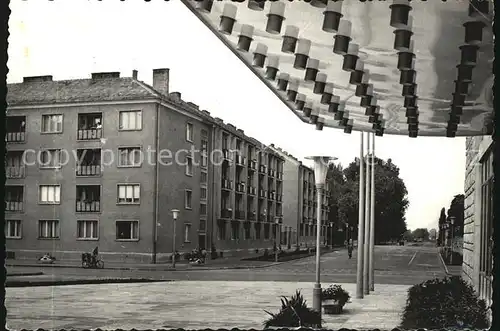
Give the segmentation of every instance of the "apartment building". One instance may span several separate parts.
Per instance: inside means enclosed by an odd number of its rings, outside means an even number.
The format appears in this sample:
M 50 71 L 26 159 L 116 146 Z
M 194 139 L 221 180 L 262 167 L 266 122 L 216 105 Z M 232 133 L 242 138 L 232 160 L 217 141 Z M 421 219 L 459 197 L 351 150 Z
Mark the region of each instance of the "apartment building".
M 49 251 L 60 260 L 74 260 L 97 246 L 106 260 L 160 262 L 169 259 L 174 249 L 185 253 L 197 247 L 209 249 L 212 245 L 227 255 L 245 253 L 249 248 L 272 248 L 274 235 L 269 235 L 272 219 L 281 217 L 282 159 L 273 153 L 258 153 L 262 145 L 233 126 L 213 117 L 193 103 L 183 101 L 179 92 L 169 92 L 169 69 L 154 69 L 152 87 L 137 79 L 137 71 L 133 71 L 132 77 L 121 77 L 118 72 L 94 73 L 87 79 L 54 81 L 52 76 L 25 77 L 22 83 L 9 85 L 6 139 L 7 143 L 5 213 L 8 257 L 33 259 Z M 180 215 L 174 226 L 171 209 L 180 209 Z M 257 217 L 257 211 L 262 211 L 266 218 Z
M 466 137 L 466 160 L 464 218 L 463 255 L 462 276 L 474 286 L 480 297 L 486 300 L 488 306 L 492 305 L 493 257 L 493 212 L 494 206 L 493 187 L 494 183 L 493 164 L 493 149 L 494 143 L 491 136 Z
M 284 173 L 283 194 L 284 207 L 283 220 L 283 225 L 289 234 L 291 245 L 296 245 L 308 247 L 315 247 L 316 243 L 317 219 L 317 191 L 315 186 L 314 173 L 313 169 L 305 165 L 299 160 L 290 154 L 278 147 L 271 145 L 270 148 L 284 158 L 283 175 Z M 321 214 L 322 225 L 321 234 L 321 242 L 326 244 L 329 233 L 329 219 L 328 215 L 329 209 L 329 188 L 327 183 L 322 197 Z

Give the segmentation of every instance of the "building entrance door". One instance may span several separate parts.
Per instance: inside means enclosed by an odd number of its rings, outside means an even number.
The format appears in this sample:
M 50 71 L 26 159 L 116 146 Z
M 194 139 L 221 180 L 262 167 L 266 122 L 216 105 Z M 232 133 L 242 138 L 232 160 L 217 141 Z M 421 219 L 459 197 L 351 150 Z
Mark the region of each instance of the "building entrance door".
M 198 237 L 198 246 L 201 250 L 205 250 L 206 248 L 206 235 L 204 234 L 199 234 Z

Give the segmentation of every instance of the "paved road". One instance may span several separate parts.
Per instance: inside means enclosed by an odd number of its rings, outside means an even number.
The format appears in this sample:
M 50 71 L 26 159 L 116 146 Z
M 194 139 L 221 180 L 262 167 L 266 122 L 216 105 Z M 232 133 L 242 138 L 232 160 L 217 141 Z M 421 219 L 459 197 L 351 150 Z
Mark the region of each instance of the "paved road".
M 292 261 L 269 267 L 256 269 L 226 270 L 154 271 L 90 270 L 78 268 L 63 268 L 41 267 L 44 276 L 30 276 L 30 279 L 67 279 L 87 277 L 139 277 L 159 279 L 210 281 L 280 281 L 309 282 L 314 280 L 315 264 L 315 257 L 311 257 Z M 445 276 L 445 272 L 435 247 L 421 246 L 376 246 L 374 258 L 375 272 L 375 282 L 381 284 L 391 284 L 412 285 L 432 278 Z M 356 251 L 354 251 L 353 258 L 348 260 L 346 251 L 337 251 L 321 256 L 321 273 L 323 282 L 333 282 L 356 283 Z M 33 271 L 33 267 L 14 267 L 7 269 L 11 272 Z M 23 279 L 16 277 L 9 277 L 9 279 Z

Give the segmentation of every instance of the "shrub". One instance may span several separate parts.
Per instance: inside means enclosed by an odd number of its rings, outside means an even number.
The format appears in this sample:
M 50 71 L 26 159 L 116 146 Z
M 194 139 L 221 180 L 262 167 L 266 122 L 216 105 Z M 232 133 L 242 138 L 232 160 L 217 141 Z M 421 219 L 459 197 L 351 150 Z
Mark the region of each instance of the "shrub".
M 429 328 L 427 329 L 450 328 L 456 327 L 465 328 L 483 329 L 488 327 L 487 307 L 484 300 L 479 299 L 472 286 L 457 276 L 453 276 L 440 279 L 429 280 L 411 287 L 408 291 L 406 306 L 403 311 L 401 327 L 406 329 Z
M 307 303 L 298 289 L 295 294 L 289 299 L 283 296 L 281 300 L 281 307 L 279 312 L 275 314 L 265 311 L 268 314 L 272 316 L 263 323 L 265 328 L 272 327 L 317 327 L 321 325 L 321 314 L 307 307 Z
M 321 295 L 321 299 L 322 301 L 329 300 L 334 300 L 338 302 L 340 306 L 343 306 L 349 301 L 350 297 L 349 293 L 345 290 L 339 285 L 330 285 L 330 287 L 323 289 Z

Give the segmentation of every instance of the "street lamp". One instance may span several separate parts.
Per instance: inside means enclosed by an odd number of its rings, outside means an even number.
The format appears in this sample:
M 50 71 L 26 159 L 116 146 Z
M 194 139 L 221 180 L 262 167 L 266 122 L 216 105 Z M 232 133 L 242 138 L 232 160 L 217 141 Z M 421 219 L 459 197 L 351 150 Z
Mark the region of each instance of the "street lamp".
M 278 247 L 280 246 L 281 242 L 281 229 L 280 225 L 281 225 L 280 221 L 280 217 L 275 217 L 276 236 L 275 241 L 275 247 L 276 245 L 275 254 L 275 262 L 278 262 L 278 253 L 279 251 Z
M 327 156 L 312 156 L 306 158 L 314 161 L 314 172 L 317 195 L 317 212 L 316 216 L 317 218 L 316 251 L 316 281 L 313 290 L 313 309 L 317 311 L 321 315 L 321 292 L 322 292 L 320 280 L 320 247 L 321 243 L 320 239 L 321 233 L 321 209 L 322 195 L 325 185 L 329 162 L 337 159 L 338 158 Z
M 172 263 L 172 267 L 175 268 L 176 260 L 176 222 L 179 214 L 179 210 L 177 209 L 172 209 L 171 212 L 172 212 L 173 220 L 173 246 Z
M 455 218 L 454 216 L 450 216 L 451 230 L 451 234 L 450 251 L 450 264 L 453 265 L 453 249 L 454 231 L 454 224 Z

